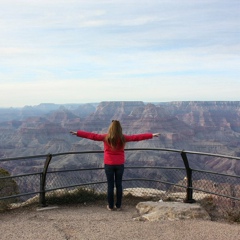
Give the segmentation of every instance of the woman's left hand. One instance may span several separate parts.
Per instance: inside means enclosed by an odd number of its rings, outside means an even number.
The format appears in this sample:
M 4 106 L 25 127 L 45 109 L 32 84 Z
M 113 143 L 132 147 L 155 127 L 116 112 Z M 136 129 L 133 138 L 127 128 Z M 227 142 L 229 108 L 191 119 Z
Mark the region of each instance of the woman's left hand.
M 158 137 L 160 134 L 161 133 L 153 133 L 153 137 Z

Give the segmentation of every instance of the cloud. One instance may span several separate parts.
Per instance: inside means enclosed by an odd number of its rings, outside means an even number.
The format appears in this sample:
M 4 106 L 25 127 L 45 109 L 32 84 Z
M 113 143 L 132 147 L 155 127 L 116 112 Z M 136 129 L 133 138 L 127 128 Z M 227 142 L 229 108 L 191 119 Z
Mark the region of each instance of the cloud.
M 2 0 L 0 11 L 1 16 L 0 29 L 0 62 L 1 104 L 6 102 L 20 104 L 19 98 L 25 104 L 50 101 L 55 102 L 63 101 L 70 102 L 87 99 L 96 101 L 97 96 L 100 100 L 135 99 L 141 100 L 154 99 L 192 99 L 196 98 L 209 99 L 213 98 L 225 100 L 239 97 L 236 91 L 239 80 L 240 47 L 239 42 L 239 4 L 238 0 L 227 1 L 223 0 L 205 0 L 199 1 L 185 0 L 181 1 L 173 0 L 132 0 L 126 1 L 120 0 L 58 1 Z M 84 94 L 64 94 L 64 88 L 71 92 L 69 84 L 84 90 Z M 219 91 L 213 94 L 210 90 L 214 85 Z M 93 86 L 105 93 L 98 94 Z M 118 94 L 113 93 L 114 85 L 118 90 Z M 16 94 L 16 98 L 10 94 L 13 90 Z M 158 95 L 159 84 L 163 86 Z M 132 86 L 136 89 L 133 95 Z M 41 94 L 36 92 L 37 88 Z

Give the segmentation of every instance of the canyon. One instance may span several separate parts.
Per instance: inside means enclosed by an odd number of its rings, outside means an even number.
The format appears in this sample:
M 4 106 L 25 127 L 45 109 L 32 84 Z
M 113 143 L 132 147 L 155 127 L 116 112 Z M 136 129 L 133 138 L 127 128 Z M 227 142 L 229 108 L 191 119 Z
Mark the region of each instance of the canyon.
M 131 143 L 127 143 L 127 148 L 163 148 L 219 154 L 240 157 L 240 102 L 221 101 L 217 102 L 209 101 L 199 101 L 145 103 L 140 101 L 120 101 L 116 102 L 107 102 L 80 104 L 42 104 L 35 106 L 26 106 L 22 108 L 0 108 L 0 159 L 54 153 L 94 150 L 102 150 L 102 143 L 74 137 L 68 132 L 81 129 L 98 133 L 106 133 L 112 119 L 120 120 L 125 134 L 135 134 L 145 132 L 157 132 L 161 133 L 160 137 L 151 140 Z M 182 161 L 173 154 L 162 152 L 140 152 L 126 152 L 127 164 L 132 165 L 137 163 L 143 165 L 182 166 Z M 219 171 L 240 176 L 240 164 L 237 160 L 203 157 L 198 161 L 195 156 L 191 156 L 192 166 L 203 169 Z M 79 166 L 90 166 L 94 164 L 102 165 L 102 154 L 93 154 L 85 156 L 72 155 L 61 157 L 51 163 L 51 168 L 58 169 Z M 37 160 L 13 162 L 0 162 L 0 166 L 15 174 L 26 172 L 37 171 L 43 166 Z

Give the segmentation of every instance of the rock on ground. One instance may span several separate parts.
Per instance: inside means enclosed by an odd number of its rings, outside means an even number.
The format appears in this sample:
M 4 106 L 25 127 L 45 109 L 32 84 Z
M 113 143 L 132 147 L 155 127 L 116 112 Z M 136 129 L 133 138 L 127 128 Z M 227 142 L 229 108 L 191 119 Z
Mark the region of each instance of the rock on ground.
M 153 202 L 150 201 L 146 202 L 142 202 L 138 203 L 136 207 L 140 216 L 135 218 L 135 220 L 146 220 L 150 221 L 163 220 L 170 220 L 191 219 L 196 219 L 209 220 L 211 219 L 209 215 L 206 210 L 202 208 L 199 204 L 194 203 L 194 204 L 183 203 L 177 202 Z

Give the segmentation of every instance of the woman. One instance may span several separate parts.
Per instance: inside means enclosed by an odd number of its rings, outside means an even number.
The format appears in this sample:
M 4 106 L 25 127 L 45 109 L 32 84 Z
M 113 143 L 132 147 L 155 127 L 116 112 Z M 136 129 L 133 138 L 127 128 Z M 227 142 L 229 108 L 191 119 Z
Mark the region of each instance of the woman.
M 96 141 L 104 141 L 104 166 L 107 179 L 108 187 L 107 195 L 108 203 L 107 210 L 114 210 L 114 181 L 116 186 L 116 195 L 117 199 L 115 207 L 119 210 L 121 210 L 122 198 L 123 191 L 122 186 L 122 175 L 123 177 L 125 158 L 124 149 L 126 142 L 134 141 L 138 141 L 150 139 L 154 137 L 157 137 L 161 134 L 157 133 L 148 133 L 133 135 L 124 135 L 122 132 L 122 128 L 120 122 L 116 120 L 113 120 L 109 127 L 107 134 L 98 134 L 90 132 L 79 130 L 76 132 L 71 131 L 70 133 L 79 137 L 90 139 Z

